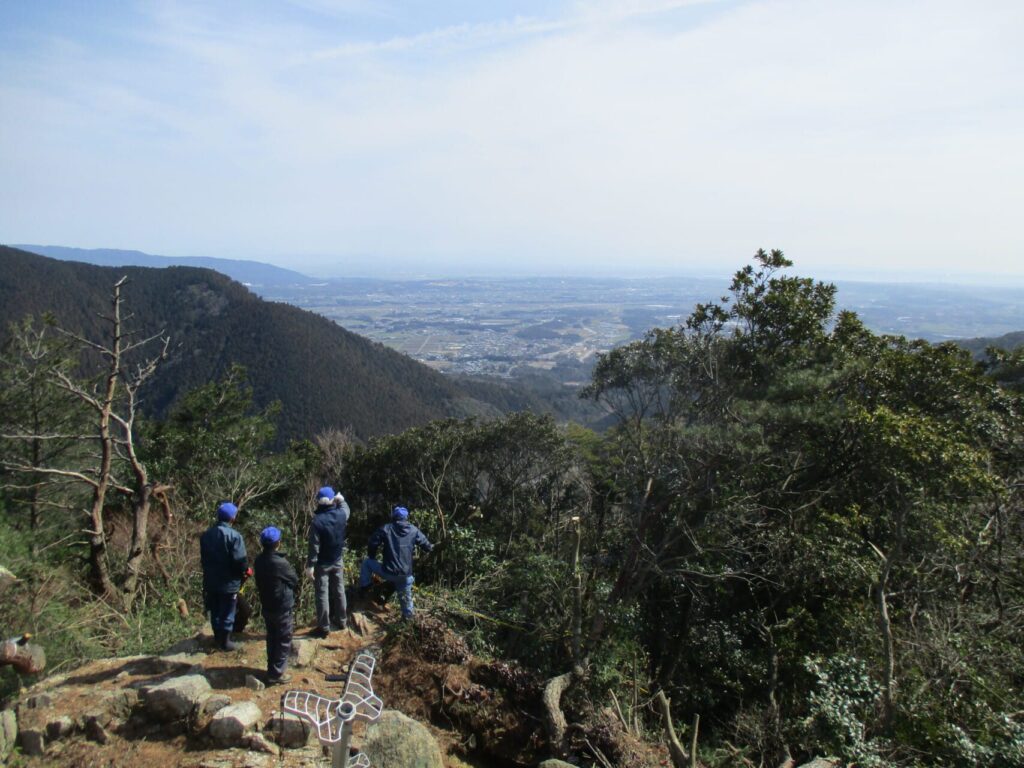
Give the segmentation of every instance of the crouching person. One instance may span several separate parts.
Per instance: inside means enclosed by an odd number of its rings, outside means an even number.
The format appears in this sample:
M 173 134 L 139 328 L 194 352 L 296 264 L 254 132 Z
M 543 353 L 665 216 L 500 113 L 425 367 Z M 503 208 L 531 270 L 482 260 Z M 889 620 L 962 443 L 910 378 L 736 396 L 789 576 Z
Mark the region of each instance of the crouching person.
M 404 507 L 395 507 L 392 513 L 392 522 L 381 527 L 371 535 L 368 544 L 369 557 L 363 560 L 360 571 L 359 594 L 365 595 L 371 584 L 373 575 L 377 575 L 394 585 L 399 598 L 403 618 L 411 618 L 414 613 L 412 590 L 414 549 L 418 547 L 428 553 L 434 547 L 424 534 L 408 520 L 408 510 Z M 383 562 L 376 561 L 377 550 L 383 548 Z
M 289 681 L 291 677 L 286 671 L 293 633 L 293 613 L 298 577 L 293 567 L 279 550 L 282 533 L 276 527 L 270 526 L 261 531 L 260 539 L 263 550 L 254 563 L 256 585 L 260 596 L 266 629 L 267 671 L 267 683 L 272 685 Z

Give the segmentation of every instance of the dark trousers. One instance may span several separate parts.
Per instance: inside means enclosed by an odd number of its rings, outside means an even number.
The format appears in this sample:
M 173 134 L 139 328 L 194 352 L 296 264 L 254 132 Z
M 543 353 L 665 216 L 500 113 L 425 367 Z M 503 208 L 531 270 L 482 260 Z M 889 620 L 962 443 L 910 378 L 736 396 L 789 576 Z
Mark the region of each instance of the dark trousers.
M 215 636 L 233 631 L 237 606 L 238 593 L 206 593 L 206 607 L 211 616 L 211 623 Z
M 315 605 L 317 625 L 320 630 L 342 629 L 347 626 L 347 609 L 344 585 L 343 565 L 339 563 L 331 566 L 316 566 L 314 572 L 315 596 Z
M 267 675 L 271 678 L 280 678 L 286 670 L 290 651 L 293 632 L 293 617 L 290 612 L 282 616 L 264 616 L 266 627 Z

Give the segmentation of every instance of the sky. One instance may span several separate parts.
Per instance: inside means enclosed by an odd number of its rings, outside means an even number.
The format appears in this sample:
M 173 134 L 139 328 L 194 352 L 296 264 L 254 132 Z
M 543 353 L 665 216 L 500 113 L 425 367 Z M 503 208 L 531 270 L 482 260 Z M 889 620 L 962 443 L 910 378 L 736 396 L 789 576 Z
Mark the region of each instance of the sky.
M 841 277 L 919 276 L 923 279 L 1024 278 L 1024 2 L 1007 0 L 575 0 L 512 3 L 498 0 L 321 0 L 192 2 L 188 0 L 5 0 L 0 3 L 0 242 L 137 249 L 157 254 L 257 259 L 317 274 L 725 274 L 747 262 L 758 247 L 783 249 L 802 273 Z

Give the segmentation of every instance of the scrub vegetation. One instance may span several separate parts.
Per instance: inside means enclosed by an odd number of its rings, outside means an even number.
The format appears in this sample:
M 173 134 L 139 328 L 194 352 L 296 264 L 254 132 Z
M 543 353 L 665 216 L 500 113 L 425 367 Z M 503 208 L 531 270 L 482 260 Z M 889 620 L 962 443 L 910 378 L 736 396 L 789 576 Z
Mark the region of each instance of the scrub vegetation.
M 366 440 L 339 430 L 282 446 L 276 427 L 287 407 L 256 408 L 245 369 L 233 366 L 181 396 L 156 417 L 137 408 L 147 386 L 176 362 L 161 337 L 134 337 L 113 293 L 106 321 L 84 332 L 59 328 L 51 317 L 25 321 L 11 329 L 0 369 L 1 546 L 4 564 L 22 579 L 0 609 L 0 626 L 34 632 L 47 647 L 53 672 L 98 655 L 158 648 L 192 631 L 201 605 L 197 537 L 222 498 L 239 504 L 239 526 L 255 551 L 256 532 L 269 523 L 280 527 L 297 566 L 315 489 L 327 481 L 342 489 L 352 509 L 349 564 L 394 503 L 406 506 L 437 547 L 416 568 L 418 603 L 509 680 L 535 680 L 540 732 L 550 753 L 630 766 L 629 750 L 582 740 L 577 723 L 606 711 L 636 741 L 668 741 L 675 765 L 779 765 L 829 753 L 859 766 L 1024 766 L 1024 423 L 1020 352 L 992 351 L 979 361 L 961 347 L 874 334 L 851 312 L 834 312 L 835 287 L 789 274 L 783 253 L 758 251 L 752 264 L 738 271 L 726 296 L 698 306 L 678 327 L 657 330 L 600 358 L 584 396 L 614 416 L 614 426 L 601 433 L 525 411 L 495 418 L 443 419 Z M 19 682 L 5 672 L 0 683 L 9 694 Z M 309 617 L 308 594 L 298 620 Z

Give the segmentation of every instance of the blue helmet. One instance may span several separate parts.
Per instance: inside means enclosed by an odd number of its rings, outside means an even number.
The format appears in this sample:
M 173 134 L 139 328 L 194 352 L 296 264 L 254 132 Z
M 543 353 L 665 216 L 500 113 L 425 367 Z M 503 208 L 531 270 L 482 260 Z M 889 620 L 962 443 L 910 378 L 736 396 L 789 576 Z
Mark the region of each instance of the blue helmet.
M 237 506 L 230 502 L 226 501 L 219 505 L 217 512 L 218 520 L 228 522 L 233 521 L 237 515 L 238 511 Z
M 392 519 L 395 521 L 408 519 L 409 515 L 407 508 L 400 506 L 396 506 L 392 512 Z
M 278 543 L 281 539 L 281 533 L 279 529 L 273 526 L 268 526 L 261 531 L 260 540 L 264 545 Z

